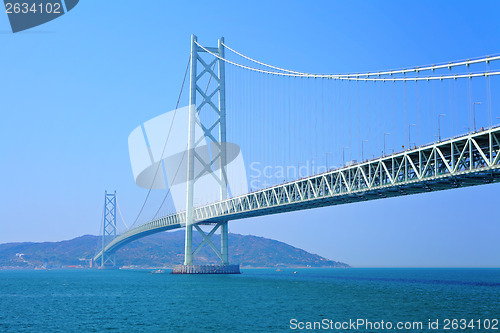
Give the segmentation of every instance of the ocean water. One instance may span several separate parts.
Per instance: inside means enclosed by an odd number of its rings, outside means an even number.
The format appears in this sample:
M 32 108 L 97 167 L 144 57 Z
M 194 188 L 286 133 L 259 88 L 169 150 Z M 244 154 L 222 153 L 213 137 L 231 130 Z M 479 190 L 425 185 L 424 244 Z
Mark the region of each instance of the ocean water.
M 309 324 L 329 322 L 332 326 L 323 329 L 335 332 L 390 332 L 400 331 L 361 326 L 348 330 L 335 328 L 335 323 L 345 323 L 362 319 L 374 325 L 383 321 L 392 323 L 423 322 L 422 329 L 400 330 L 404 332 L 459 332 L 463 330 L 444 327 L 446 320 L 476 320 L 475 329 L 468 328 L 467 332 L 500 332 L 499 326 L 493 331 L 494 319 L 500 320 L 500 269 L 286 269 L 280 272 L 273 269 L 243 269 L 241 275 L 189 275 L 151 274 L 147 271 L 54 270 L 50 271 L 0 271 L 0 332 L 289 332 Z M 427 328 L 429 321 L 438 323 L 438 328 Z M 491 328 L 478 327 L 478 321 Z

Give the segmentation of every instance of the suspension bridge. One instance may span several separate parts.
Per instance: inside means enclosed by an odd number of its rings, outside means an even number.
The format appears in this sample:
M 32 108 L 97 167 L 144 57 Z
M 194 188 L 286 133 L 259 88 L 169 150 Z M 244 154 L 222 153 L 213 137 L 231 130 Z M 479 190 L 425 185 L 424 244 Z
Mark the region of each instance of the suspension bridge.
M 165 151 L 172 127 L 163 129 L 168 133 L 156 156 L 150 146 L 151 162 L 156 162 L 143 210 L 156 181 L 165 171 L 171 185 L 177 177 L 183 177 L 183 210 L 171 208 L 169 213 L 159 212 L 165 202 L 173 202 L 170 188 L 152 218 L 118 235 L 116 231 L 116 194 L 106 194 L 101 249 L 93 259 L 103 266 L 115 266 L 115 251 L 136 239 L 167 230 L 185 228 L 185 264 L 174 267 L 174 273 L 238 273 L 240 266 L 228 264 L 228 221 L 308 209 L 500 182 L 500 127 L 494 124 L 492 100 L 496 87 L 492 79 L 500 74 L 495 68 L 500 56 L 492 56 L 412 68 L 350 74 L 316 74 L 289 70 L 256 60 L 227 46 L 221 37 L 216 48 L 204 46 L 192 35 L 191 51 L 184 81 L 189 71 L 189 119 L 185 130 L 187 143 L 178 165 L 168 172 L 164 170 Z M 227 146 L 228 141 L 239 143 L 248 163 L 254 166 L 257 160 L 260 168 L 242 194 L 231 188 L 231 170 Z M 217 188 L 217 198 L 205 203 L 196 202 L 196 183 L 203 177 L 210 177 Z M 222 264 L 208 267 L 192 264 L 198 252 L 205 245 L 211 247 Z M 310 160 L 321 166 L 302 174 L 296 170 Z M 387 139 L 390 135 L 401 144 L 401 148 L 387 152 Z M 193 229 L 201 234 L 203 241 L 193 249 Z M 217 248 L 210 239 L 220 229 L 221 247 Z M 270 176 L 265 171 L 278 165 L 289 166 Z M 210 154 L 201 154 L 199 147 L 210 143 Z M 476 116 L 479 106 L 488 111 Z M 359 160 L 352 159 L 353 151 L 357 151 Z M 186 168 L 187 172 L 179 176 L 180 168 Z M 228 104 L 229 93 L 236 95 Z M 181 89 L 176 109 L 183 94 Z M 417 135 L 411 138 L 412 127 Z M 195 136 L 198 129 L 202 138 Z M 444 127 L 449 135 L 445 139 Z M 346 150 L 350 157 L 346 163 Z

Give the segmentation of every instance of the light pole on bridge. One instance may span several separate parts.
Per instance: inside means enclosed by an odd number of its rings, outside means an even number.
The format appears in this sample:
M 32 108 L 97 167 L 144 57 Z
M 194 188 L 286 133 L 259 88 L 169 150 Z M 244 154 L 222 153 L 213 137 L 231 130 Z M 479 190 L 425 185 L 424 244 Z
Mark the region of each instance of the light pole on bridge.
M 345 149 L 350 149 L 350 147 L 343 147 L 343 155 L 342 153 L 343 157 L 343 166 L 345 166 Z
M 332 154 L 333 157 L 333 153 L 331 152 L 325 152 L 325 158 L 326 166 L 327 170 L 329 170 L 328 161 L 328 154 Z
M 361 145 L 361 160 L 364 161 L 364 143 L 369 141 L 367 140 L 362 140 Z
M 386 136 L 391 134 L 389 133 L 384 133 L 384 147 L 383 154 L 385 157 L 386 153 Z
M 418 125 L 414 124 L 409 124 L 408 139 L 409 137 L 408 145 L 410 149 L 411 147 L 411 127 L 414 126 L 416 127 Z
M 474 102 L 473 105 L 473 129 L 475 133 L 476 129 L 475 114 L 475 107 L 476 105 L 480 105 L 482 103 L 480 102 Z
M 440 118 L 446 116 L 446 114 L 439 114 L 438 117 L 438 140 L 440 143 L 441 139 L 440 123 Z

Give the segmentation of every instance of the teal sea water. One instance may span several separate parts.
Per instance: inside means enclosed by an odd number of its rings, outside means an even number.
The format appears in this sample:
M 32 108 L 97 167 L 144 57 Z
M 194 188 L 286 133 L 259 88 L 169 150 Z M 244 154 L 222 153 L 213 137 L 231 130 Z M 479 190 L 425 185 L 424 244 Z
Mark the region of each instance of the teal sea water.
M 243 269 L 241 275 L 189 275 L 151 274 L 147 271 L 54 270 L 50 271 L 0 271 L 0 332 L 254 332 L 292 332 L 290 321 L 294 318 L 298 324 L 326 320 L 336 322 L 363 319 L 374 322 L 389 321 L 394 323 L 407 321 L 424 323 L 423 329 L 405 331 L 457 332 L 461 329 L 444 330 L 443 325 L 446 319 L 500 320 L 500 269 L 303 269 L 278 271 L 271 269 Z M 439 329 L 430 330 L 426 326 L 429 320 L 439 320 Z M 478 329 L 477 324 L 475 329 L 468 328 L 467 332 L 500 332 L 500 327 L 496 330 Z M 384 332 L 389 331 L 361 328 L 350 332 Z M 333 328 L 334 332 L 346 331 Z

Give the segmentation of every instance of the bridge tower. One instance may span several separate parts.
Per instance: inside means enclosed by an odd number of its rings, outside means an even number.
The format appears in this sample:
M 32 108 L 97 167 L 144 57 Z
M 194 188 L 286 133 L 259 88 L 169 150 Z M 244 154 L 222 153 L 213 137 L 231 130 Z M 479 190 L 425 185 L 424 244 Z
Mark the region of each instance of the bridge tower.
M 184 265 L 174 266 L 174 273 L 239 273 L 239 265 L 229 265 L 228 254 L 228 221 L 221 221 L 215 224 L 207 235 L 197 224 L 193 224 L 194 218 L 194 205 L 193 207 L 195 185 L 198 175 L 194 174 L 197 169 L 210 170 L 220 187 L 220 200 L 226 199 L 228 194 L 226 167 L 227 162 L 226 147 L 226 116 L 225 93 L 225 62 L 217 57 L 224 58 L 224 38 L 219 38 L 217 47 L 199 47 L 196 35 L 191 36 L 191 51 L 189 109 L 189 118 L 187 176 L 186 222 L 185 243 L 185 256 Z M 197 265 L 193 265 L 193 258 L 204 245 L 209 245 L 219 257 L 222 265 L 217 268 Z M 196 149 L 201 141 L 196 142 L 195 132 L 196 126 L 200 127 L 203 133 L 203 144 L 206 139 L 212 152 L 208 158 L 197 154 Z M 203 241 L 194 251 L 192 245 L 193 227 L 202 235 Z M 220 227 L 221 245 L 220 251 L 215 247 L 210 238 Z M 202 110 L 215 113 L 210 122 L 201 120 L 198 116 Z M 200 54 L 208 51 L 217 56 L 210 61 L 206 61 Z M 215 82 L 216 87 L 209 91 L 210 81 Z M 211 100 L 218 96 L 218 103 Z M 219 70 L 214 70 L 217 64 Z M 213 131 L 218 131 L 215 136 Z
M 116 237 L 116 196 L 116 191 L 108 194 L 105 190 L 105 197 L 103 221 L 102 238 L 102 251 L 100 268 L 108 268 L 116 266 L 116 260 L 114 252 L 110 254 L 104 251 L 107 244 Z

